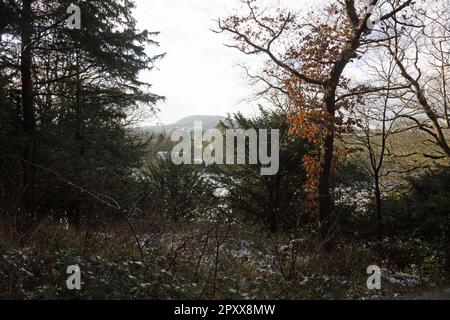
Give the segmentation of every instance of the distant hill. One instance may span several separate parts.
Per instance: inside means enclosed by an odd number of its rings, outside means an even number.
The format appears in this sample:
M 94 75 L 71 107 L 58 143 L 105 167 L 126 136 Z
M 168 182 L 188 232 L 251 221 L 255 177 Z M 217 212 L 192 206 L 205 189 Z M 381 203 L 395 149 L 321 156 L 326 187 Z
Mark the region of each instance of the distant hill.
M 193 130 L 195 122 L 201 122 L 204 130 L 215 128 L 221 121 L 225 120 L 225 117 L 221 116 L 201 115 L 193 115 L 195 116 L 190 116 L 182 119 L 172 124 L 164 125 L 153 126 L 141 127 L 140 130 L 146 132 L 158 134 L 163 133 L 169 134 L 176 129 L 180 129 Z

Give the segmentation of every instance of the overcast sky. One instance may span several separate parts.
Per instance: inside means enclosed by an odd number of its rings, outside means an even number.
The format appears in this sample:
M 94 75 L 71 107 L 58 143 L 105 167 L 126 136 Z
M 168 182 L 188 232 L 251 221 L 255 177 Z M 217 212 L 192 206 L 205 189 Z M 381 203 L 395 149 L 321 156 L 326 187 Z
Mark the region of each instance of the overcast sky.
M 164 123 L 172 123 L 186 116 L 193 115 L 225 115 L 229 113 L 240 111 L 246 114 L 253 114 L 257 108 L 256 103 L 241 102 L 243 98 L 247 98 L 251 93 L 240 69 L 236 67 L 236 63 L 246 62 L 248 58 L 235 50 L 227 48 L 223 45 L 227 39 L 225 35 L 216 34 L 209 30 L 215 26 L 214 19 L 226 17 L 233 8 L 239 7 L 239 0 L 136 0 L 137 8 L 135 15 L 140 29 L 162 32 L 157 40 L 161 43 L 161 48 L 149 48 L 149 53 L 156 53 L 167 52 L 167 56 L 157 64 L 159 70 L 143 74 L 143 79 L 153 84 L 153 91 L 158 94 L 166 96 L 168 101 L 159 104 L 160 111 L 158 120 Z M 291 0 L 281 0 L 282 4 L 297 9 L 313 1 Z

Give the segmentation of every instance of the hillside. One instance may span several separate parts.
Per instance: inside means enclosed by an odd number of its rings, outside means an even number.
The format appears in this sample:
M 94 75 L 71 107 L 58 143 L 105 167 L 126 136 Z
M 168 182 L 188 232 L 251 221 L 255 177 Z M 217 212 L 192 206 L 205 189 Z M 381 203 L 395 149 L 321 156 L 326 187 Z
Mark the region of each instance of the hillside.
M 216 127 L 221 121 L 225 120 L 225 117 L 221 116 L 207 115 L 195 115 L 193 116 L 186 117 L 172 124 L 154 126 L 150 126 L 139 128 L 143 131 L 146 132 L 159 134 L 161 133 L 165 133 L 167 134 L 176 129 L 180 129 L 193 130 L 195 122 L 202 122 L 202 129 L 211 129 Z

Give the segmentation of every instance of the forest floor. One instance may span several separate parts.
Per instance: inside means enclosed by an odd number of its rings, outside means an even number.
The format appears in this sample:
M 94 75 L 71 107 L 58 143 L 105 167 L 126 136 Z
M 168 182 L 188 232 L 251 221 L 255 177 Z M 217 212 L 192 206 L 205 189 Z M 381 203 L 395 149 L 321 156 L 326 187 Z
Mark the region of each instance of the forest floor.
M 142 233 L 138 233 L 142 254 L 133 238 L 125 228 L 107 232 L 87 232 L 76 235 L 72 232 L 56 226 L 43 228 L 24 246 L 20 247 L 4 242 L 0 245 L 0 299 L 235 299 L 239 300 L 268 299 L 449 299 L 450 292 L 438 289 L 450 287 L 449 282 L 443 278 L 432 255 L 418 256 L 414 250 L 422 250 L 417 243 L 402 246 L 386 256 L 380 256 L 372 243 L 342 243 L 331 252 L 325 252 L 311 239 L 269 235 L 240 230 L 231 232 L 229 228 L 209 225 L 179 227 Z M 381 290 L 367 290 L 367 267 L 378 262 L 382 269 Z M 66 272 L 69 265 L 78 265 L 82 273 L 82 290 L 72 291 L 67 289 L 66 281 L 69 276 Z
M 419 300 L 450 300 L 450 289 L 443 289 L 445 290 L 440 290 L 432 292 L 427 293 L 422 295 L 422 296 L 415 297 L 412 299 Z

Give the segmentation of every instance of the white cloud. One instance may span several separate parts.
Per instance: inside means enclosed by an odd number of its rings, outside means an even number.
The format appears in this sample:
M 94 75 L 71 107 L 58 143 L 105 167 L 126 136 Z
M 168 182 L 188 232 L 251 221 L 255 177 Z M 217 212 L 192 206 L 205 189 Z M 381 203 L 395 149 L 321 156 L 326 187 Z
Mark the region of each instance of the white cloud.
M 137 7 L 135 14 L 140 29 L 162 32 L 157 40 L 161 43 L 161 48 L 149 48 L 149 53 L 167 52 L 167 56 L 157 65 L 159 69 L 143 75 L 143 79 L 153 84 L 154 93 L 167 96 L 167 102 L 160 105 L 159 117 L 163 123 L 171 123 L 187 115 L 200 114 L 225 115 L 226 113 L 240 111 L 247 113 L 252 112 L 255 106 L 239 102 L 250 95 L 250 91 L 240 69 L 235 67 L 235 63 L 245 61 L 246 57 L 236 51 L 222 46 L 226 40 L 225 36 L 213 33 L 210 29 L 215 26 L 214 20 L 220 17 L 226 17 L 233 8 L 239 7 L 239 0 L 136 0 Z M 306 1 L 290 0 L 282 0 L 283 5 L 295 5 L 299 8 L 305 6 Z

